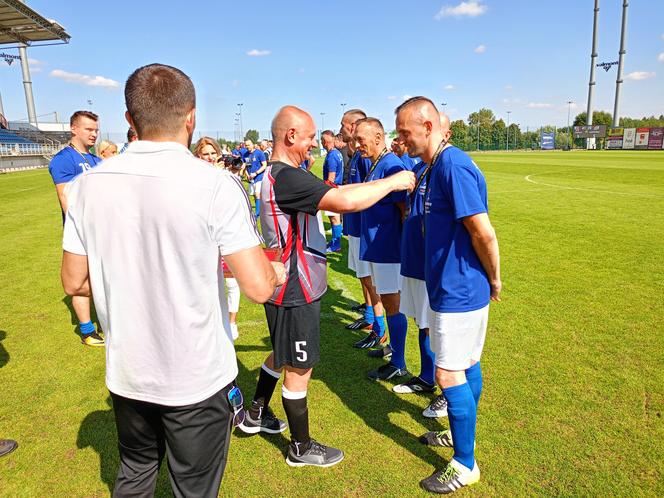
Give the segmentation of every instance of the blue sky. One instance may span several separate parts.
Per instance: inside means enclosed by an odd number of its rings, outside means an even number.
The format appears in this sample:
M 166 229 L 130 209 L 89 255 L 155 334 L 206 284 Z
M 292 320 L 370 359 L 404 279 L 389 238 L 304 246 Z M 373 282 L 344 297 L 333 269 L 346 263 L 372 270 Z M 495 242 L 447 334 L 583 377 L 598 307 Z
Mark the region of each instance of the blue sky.
M 123 91 L 124 81 L 135 68 L 151 62 L 169 63 L 185 71 L 195 83 L 198 100 L 198 131 L 233 135 L 235 114 L 242 105 L 243 129 L 268 130 L 271 118 L 280 106 L 293 103 L 309 111 L 321 126 L 337 129 L 343 104 L 362 108 L 383 121 L 387 129 L 394 129 L 393 109 L 407 96 L 422 94 L 445 106 L 452 119 L 467 119 L 469 112 L 489 106 L 498 116 L 519 123 L 523 129 L 544 124 L 566 125 L 568 100 L 574 101 L 572 116 L 586 108 L 590 58 L 593 0 L 536 1 L 532 0 L 353 1 L 229 2 L 211 1 L 173 2 L 167 1 L 101 2 L 29 0 L 28 4 L 46 17 L 58 20 L 72 36 L 70 44 L 28 49 L 38 115 L 56 111 L 63 120 L 75 110 L 89 107 L 101 116 L 102 132 L 125 132 Z M 621 115 L 635 117 L 664 113 L 664 3 L 660 0 L 630 1 Z M 599 62 L 618 59 L 621 0 L 602 0 L 599 25 Z M 8 119 L 27 117 L 19 64 L 8 66 L 0 60 L 0 90 Z M 596 70 L 595 110 L 612 110 L 617 67 L 608 72 Z

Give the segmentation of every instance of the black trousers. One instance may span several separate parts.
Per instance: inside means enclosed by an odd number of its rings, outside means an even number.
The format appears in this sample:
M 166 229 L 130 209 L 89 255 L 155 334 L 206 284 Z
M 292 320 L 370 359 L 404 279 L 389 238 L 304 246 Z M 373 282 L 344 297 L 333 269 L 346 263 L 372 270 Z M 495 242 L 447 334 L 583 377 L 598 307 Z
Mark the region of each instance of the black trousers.
M 200 403 L 178 407 L 171 407 L 129 399 L 111 393 L 118 436 L 120 464 L 113 494 L 114 497 L 153 497 L 159 469 L 163 456 L 167 455 L 170 482 L 175 497 L 217 497 L 226 462 L 230 440 L 233 412 L 226 394 L 234 386 L 230 384 Z

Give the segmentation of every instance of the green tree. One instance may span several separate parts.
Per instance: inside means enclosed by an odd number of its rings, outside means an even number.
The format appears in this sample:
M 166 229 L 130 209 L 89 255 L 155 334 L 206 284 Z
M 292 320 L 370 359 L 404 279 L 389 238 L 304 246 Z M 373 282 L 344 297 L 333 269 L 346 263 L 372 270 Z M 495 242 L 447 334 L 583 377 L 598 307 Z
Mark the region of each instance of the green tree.
M 612 123 L 612 116 L 610 113 L 602 111 L 593 111 L 593 125 L 605 125 L 610 127 Z M 582 112 L 575 117 L 573 124 L 574 126 L 585 125 L 587 124 L 587 112 Z
M 505 123 L 501 118 L 493 123 L 491 130 L 491 136 L 492 148 L 496 150 L 504 150 L 506 147 L 506 127 Z
M 246 132 L 244 140 L 250 140 L 254 143 L 258 143 L 259 139 L 259 132 L 254 129 L 250 129 Z
M 479 130 L 479 148 L 484 150 L 491 148 L 492 138 L 491 133 L 493 124 L 495 121 L 495 114 L 489 109 L 483 108 L 476 112 L 471 113 L 468 118 L 468 125 L 474 129 L 474 131 L 470 133 L 474 140 L 475 145 L 474 149 L 477 149 L 477 136 Z
M 509 145 L 510 149 L 523 148 L 523 144 L 522 133 L 518 124 L 513 122 L 509 127 Z
M 452 132 L 451 139 L 450 141 L 456 145 L 456 146 L 465 150 L 469 150 L 468 137 L 468 127 L 464 121 L 460 119 L 455 121 L 451 123 L 450 128 Z

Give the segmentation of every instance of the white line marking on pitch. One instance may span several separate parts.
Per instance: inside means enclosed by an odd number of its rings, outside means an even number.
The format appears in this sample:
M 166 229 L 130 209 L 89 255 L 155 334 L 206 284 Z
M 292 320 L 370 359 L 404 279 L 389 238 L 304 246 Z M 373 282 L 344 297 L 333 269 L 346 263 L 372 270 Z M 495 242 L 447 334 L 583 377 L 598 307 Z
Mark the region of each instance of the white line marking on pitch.
M 570 190 L 575 190 L 592 192 L 599 193 L 605 193 L 618 195 L 622 195 L 644 197 L 651 197 L 658 198 L 663 197 L 655 194 L 629 193 L 625 192 L 604 190 L 585 188 L 564 186 L 546 183 L 544 182 L 539 182 L 532 179 L 533 176 L 554 173 L 558 172 L 548 172 L 544 173 L 531 174 L 524 177 L 526 181 L 537 185 L 541 185 L 556 188 Z

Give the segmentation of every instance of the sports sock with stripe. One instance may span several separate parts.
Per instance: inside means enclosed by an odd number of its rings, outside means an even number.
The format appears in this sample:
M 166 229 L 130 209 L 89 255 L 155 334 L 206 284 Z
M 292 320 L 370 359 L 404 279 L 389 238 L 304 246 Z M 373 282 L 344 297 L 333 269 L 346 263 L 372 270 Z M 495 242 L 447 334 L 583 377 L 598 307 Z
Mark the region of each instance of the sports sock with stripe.
M 406 369 L 405 354 L 405 348 L 408 324 L 406 316 L 402 313 L 395 313 L 397 314 L 387 316 L 387 320 L 390 336 L 390 344 L 393 352 L 390 362 L 391 364 L 400 369 Z
M 463 384 L 443 389 L 443 393 L 447 402 L 448 418 L 453 441 L 454 451 L 454 459 L 463 465 L 472 470 L 474 466 L 474 448 L 477 410 L 471 389 L 468 383 L 464 382 Z
M 80 322 L 79 325 L 80 330 L 82 335 L 88 335 L 96 331 L 93 322 L 91 321 L 87 321 L 89 322 Z
M 385 333 L 385 323 L 384 316 L 382 315 L 375 315 L 373 323 L 373 331 L 380 337 L 382 337 Z
M 264 409 L 268 407 L 270 401 L 277 383 L 280 377 L 280 373 L 272 370 L 263 364 L 260 371 L 256 390 L 249 413 L 251 417 L 255 420 L 260 418 Z
M 336 243 L 339 243 L 342 235 L 342 227 L 339 223 L 339 225 L 332 225 L 332 241 Z
M 483 384 L 481 367 L 479 361 L 465 371 L 466 378 L 471 390 L 472 391 L 476 406 L 478 406 L 482 390 Z
M 364 314 L 364 319 L 367 323 L 372 324 L 373 324 L 374 320 L 374 311 L 373 306 L 368 306 L 367 304 Z
M 289 390 L 284 386 L 282 386 L 282 402 L 288 421 L 292 443 L 298 447 L 300 454 L 308 449 L 310 444 L 309 425 L 307 401 L 307 391 L 299 392 L 294 392 Z
M 435 357 L 430 347 L 430 343 L 429 334 L 427 333 L 427 329 L 419 329 L 419 345 L 421 365 L 420 379 L 429 384 L 434 384 L 434 373 L 435 369 L 434 364 Z

